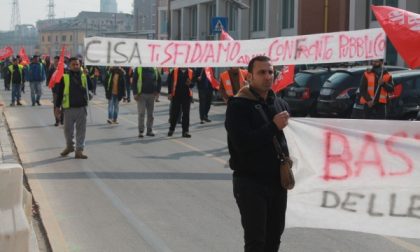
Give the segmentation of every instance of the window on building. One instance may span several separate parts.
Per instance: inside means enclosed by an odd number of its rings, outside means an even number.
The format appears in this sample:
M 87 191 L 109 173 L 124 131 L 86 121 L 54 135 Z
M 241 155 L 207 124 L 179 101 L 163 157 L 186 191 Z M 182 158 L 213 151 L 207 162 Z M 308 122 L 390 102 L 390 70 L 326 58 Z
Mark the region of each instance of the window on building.
M 71 43 L 72 39 L 72 35 L 70 35 L 69 40 Z
M 266 0 L 253 0 L 252 3 L 252 10 L 253 14 L 252 21 L 253 19 L 252 25 L 253 31 L 264 31 L 265 29 L 266 6 Z
M 50 42 L 51 42 L 51 36 L 48 36 L 48 37 L 47 41 Z
M 282 5 L 282 28 L 285 29 L 289 29 L 294 28 L 294 0 L 283 0 Z
M 370 5 L 385 5 L 394 7 L 398 7 L 398 0 L 370 0 L 369 8 L 370 10 Z M 371 19 L 371 21 L 376 21 L 376 18 L 372 11 L 370 11 Z
M 42 36 L 42 42 L 44 42 L 44 36 Z
M 160 29 L 159 27 L 160 33 L 167 33 L 168 22 L 167 11 L 163 10 L 161 10 L 160 13 L 160 22 L 159 20 Z
M 237 27 L 238 22 L 239 14 L 238 8 L 233 5 L 234 4 L 229 3 L 228 6 L 228 30 L 231 31 L 237 31 L 238 25 Z
M 197 6 L 195 6 L 190 8 L 190 34 L 191 38 L 196 39 L 197 37 Z
M 62 35 L 62 40 L 63 42 L 66 41 L 66 35 Z
M 58 42 L 58 36 L 56 36 L 55 39 L 56 42 Z

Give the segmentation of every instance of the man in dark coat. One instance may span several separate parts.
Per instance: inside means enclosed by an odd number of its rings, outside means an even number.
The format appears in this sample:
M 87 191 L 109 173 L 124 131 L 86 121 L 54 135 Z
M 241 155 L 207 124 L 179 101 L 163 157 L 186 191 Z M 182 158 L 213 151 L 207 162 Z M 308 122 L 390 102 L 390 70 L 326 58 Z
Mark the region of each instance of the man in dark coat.
M 283 131 L 288 123 L 289 116 L 287 103 L 280 98 L 276 97 L 271 88 L 274 76 L 274 71 L 270 59 L 265 56 L 257 56 L 251 60 L 248 67 L 250 84 L 242 88 L 235 97 L 231 97 L 228 102 L 225 125 L 227 131 L 229 152 L 231 156 L 229 161 L 233 174 L 233 189 L 235 198 L 241 214 L 241 222 L 244 229 L 245 252 L 258 251 L 278 251 L 280 244 L 280 240 L 285 224 L 285 214 L 287 202 L 287 190 L 281 187 L 279 169 L 281 161 L 273 143 L 275 137 L 280 144 L 282 154 L 289 156 L 286 140 Z M 264 113 L 268 121 L 261 114 Z

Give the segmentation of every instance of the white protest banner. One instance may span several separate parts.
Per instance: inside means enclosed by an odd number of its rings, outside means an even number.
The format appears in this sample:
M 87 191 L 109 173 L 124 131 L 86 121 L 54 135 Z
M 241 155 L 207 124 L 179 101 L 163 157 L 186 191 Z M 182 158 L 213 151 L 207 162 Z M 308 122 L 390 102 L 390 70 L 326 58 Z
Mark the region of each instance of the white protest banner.
M 323 119 L 302 118 L 291 120 L 285 132 L 291 153 L 295 163 L 294 169 L 296 178 L 296 187 L 289 192 L 287 216 L 287 227 L 303 227 L 347 230 L 378 234 L 411 238 L 420 238 L 420 122 L 402 121 Z
M 251 58 L 257 55 L 265 55 L 271 58 L 274 65 L 287 65 L 310 64 L 361 61 L 384 58 L 385 52 L 385 32 L 380 28 L 373 29 L 297 36 L 249 40 L 236 40 L 230 41 L 226 40 L 214 41 L 175 41 L 98 37 L 85 38 L 85 65 L 114 66 L 128 66 L 171 67 L 215 67 L 246 66 Z

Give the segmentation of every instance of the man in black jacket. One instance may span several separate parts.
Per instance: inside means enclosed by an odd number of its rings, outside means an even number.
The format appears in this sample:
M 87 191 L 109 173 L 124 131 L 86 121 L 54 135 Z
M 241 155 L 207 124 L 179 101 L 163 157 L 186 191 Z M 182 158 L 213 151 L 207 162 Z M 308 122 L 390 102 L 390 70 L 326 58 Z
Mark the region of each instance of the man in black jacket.
M 251 60 L 248 67 L 250 82 L 249 86 L 242 88 L 236 96 L 229 99 L 227 108 L 225 126 L 227 130 L 228 144 L 230 155 L 230 166 L 233 171 L 233 189 L 235 198 L 241 214 L 241 222 L 244 229 L 245 251 L 278 251 L 285 223 L 285 214 L 287 202 L 287 191 L 280 186 L 280 160 L 273 143 L 275 136 L 280 143 L 284 156 L 289 154 L 285 137 L 282 130 L 287 126 L 289 117 L 287 103 L 276 97 L 271 88 L 274 76 L 274 71 L 270 59 L 265 56 L 257 56 Z M 265 113 L 269 121 L 265 120 L 261 113 Z M 277 103 L 281 109 L 276 109 L 275 103 Z
M 182 137 L 189 138 L 192 136 L 189 134 L 190 112 L 190 108 L 193 94 L 191 89 L 193 86 L 192 82 L 194 77 L 192 69 L 184 68 L 174 68 L 172 72 L 169 75 L 167 80 L 168 88 L 168 97 L 171 101 L 170 118 L 170 127 L 168 132 L 168 136 L 172 136 L 177 122 L 182 110 Z
M 85 136 L 86 130 L 88 97 L 89 97 L 87 89 L 91 86 L 89 79 L 81 70 L 80 62 L 78 58 L 72 57 L 74 58 L 70 58 L 70 68 L 68 72 L 64 74 L 60 84 L 57 85 L 57 99 L 55 103 L 55 108 L 58 114 L 61 107 L 64 109 L 64 133 L 66 141 L 66 148 L 61 152 L 61 156 L 66 156 L 70 153 L 75 151 L 73 139 L 74 135 L 74 126 L 76 126 L 76 148 L 75 159 L 87 159 L 87 156 L 83 154 L 85 143 Z

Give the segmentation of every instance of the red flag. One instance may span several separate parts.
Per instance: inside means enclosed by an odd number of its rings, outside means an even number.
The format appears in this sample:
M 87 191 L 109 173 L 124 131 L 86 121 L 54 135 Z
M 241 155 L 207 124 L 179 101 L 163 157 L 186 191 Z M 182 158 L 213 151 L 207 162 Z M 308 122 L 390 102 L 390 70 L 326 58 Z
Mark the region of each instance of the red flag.
M 8 58 L 13 55 L 13 49 L 9 46 L 1 49 L 0 50 L 0 60 L 4 60 Z
M 208 67 L 207 66 L 204 70 L 207 78 L 210 82 L 212 86 L 215 90 L 219 90 L 220 86 L 220 84 L 216 78 L 214 77 L 214 73 L 213 68 Z M 220 40 L 233 40 L 233 38 L 226 32 L 222 29 Z
M 64 62 L 65 46 L 63 46 L 61 52 L 57 68 L 50 79 L 48 87 L 51 89 L 58 83 L 60 82 L 64 73 Z
M 20 56 L 21 60 L 20 64 L 24 65 L 25 66 L 29 64 L 30 62 L 30 61 L 27 55 L 24 47 L 21 47 L 19 51 L 18 56 Z
M 295 65 L 287 65 L 289 66 L 284 66 L 280 73 L 279 73 L 272 86 L 272 90 L 276 93 L 282 90 L 294 82 L 294 77 Z
M 207 67 L 205 68 L 204 69 L 205 73 L 207 78 L 210 82 L 212 86 L 215 90 L 219 90 L 220 86 L 220 83 L 215 79 L 214 74 L 213 68 Z
M 230 34 L 226 32 L 222 29 L 220 36 L 220 40 L 232 40 L 230 41 L 235 40 L 229 35 Z
M 409 67 L 414 68 L 420 66 L 420 15 L 409 11 L 387 6 L 372 6 L 371 7 L 378 21 L 384 30 L 390 40 L 398 52 L 409 66 Z

